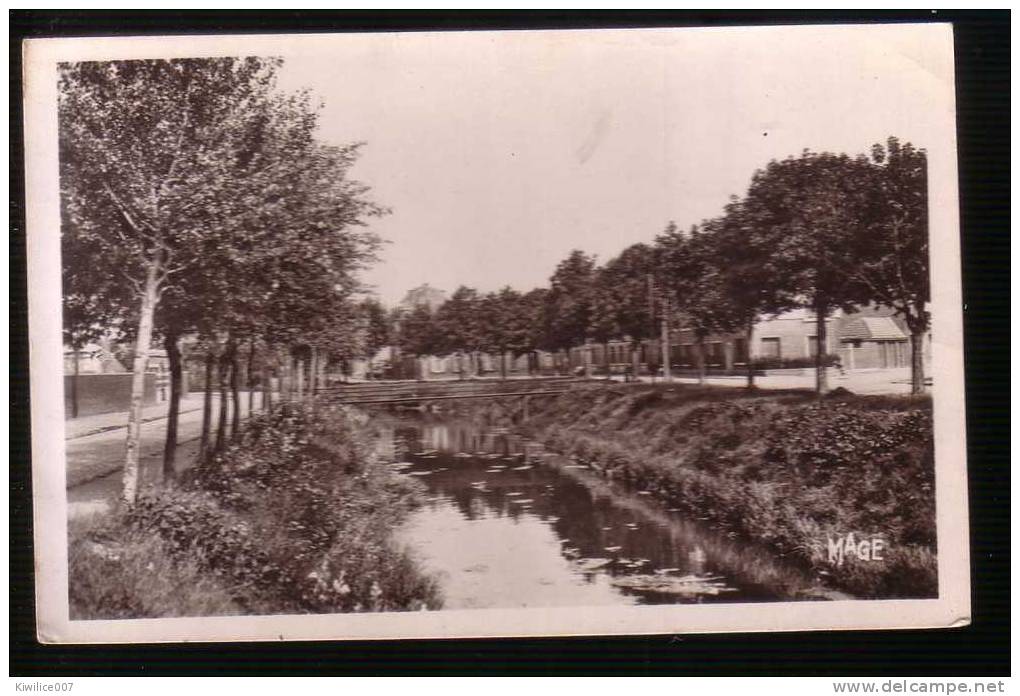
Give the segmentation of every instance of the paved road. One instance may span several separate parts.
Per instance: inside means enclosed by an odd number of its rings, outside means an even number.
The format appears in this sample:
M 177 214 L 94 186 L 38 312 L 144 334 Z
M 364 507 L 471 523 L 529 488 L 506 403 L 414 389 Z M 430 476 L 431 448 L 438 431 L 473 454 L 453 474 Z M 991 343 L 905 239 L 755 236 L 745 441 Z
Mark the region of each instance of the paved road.
M 68 439 L 66 443 L 68 514 L 72 518 L 85 514 L 108 510 L 117 501 L 121 488 L 121 476 L 126 434 L 125 427 Z M 142 440 L 140 450 L 141 486 L 150 485 L 159 481 L 162 474 L 162 458 L 166 429 L 166 420 L 162 418 L 142 424 Z M 198 409 L 182 413 L 179 422 L 176 467 L 179 472 L 188 467 L 197 453 L 201 429 L 202 410 Z M 247 393 L 241 397 L 242 417 L 247 417 Z M 213 413 L 218 415 L 218 397 L 213 398 Z M 260 394 L 256 394 L 255 408 L 259 410 L 261 403 Z
M 858 394 L 910 394 L 910 372 L 909 368 L 863 370 L 847 371 L 841 375 L 836 369 L 829 372 L 829 389 L 841 387 Z M 755 381 L 756 386 L 761 389 L 804 389 L 813 390 L 815 386 L 814 370 L 806 369 L 800 374 L 781 374 L 766 376 L 756 376 Z M 742 387 L 746 385 L 746 377 L 742 376 L 708 377 L 706 383 L 712 385 Z M 673 377 L 672 382 L 683 384 L 696 384 L 698 379 L 691 377 Z M 641 377 L 641 381 L 647 382 L 652 381 L 647 377 Z M 661 383 L 661 378 L 656 378 L 655 383 Z

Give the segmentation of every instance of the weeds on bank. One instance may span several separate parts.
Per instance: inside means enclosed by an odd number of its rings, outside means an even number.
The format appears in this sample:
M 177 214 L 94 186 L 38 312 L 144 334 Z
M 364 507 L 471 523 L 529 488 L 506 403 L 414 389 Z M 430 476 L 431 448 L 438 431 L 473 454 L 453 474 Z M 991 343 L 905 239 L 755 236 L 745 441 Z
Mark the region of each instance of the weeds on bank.
M 98 618 L 138 616 L 207 615 L 214 613 L 312 613 L 413 610 L 440 607 L 438 588 L 391 539 L 392 530 L 421 498 L 418 483 L 395 475 L 373 459 L 370 435 L 339 408 L 313 410 L 293 407 L 253 418 L 230 448 L 195 469 L 178 487 L 140 498 L 129 512 L 103 526 L 72 530 L 70 564 L 71 605 L 81 617 Z M 170 593 L 161 602 L 160 580 L 149 577 L 160 573 L 188 587 L 177 604 Z
M 716 526 L 771 547 L 781 555 L 808 566 L 834 586 L 864 597 L 931 597 L 937 595 L 933 448 L 930 400 L 914 397 L 871 397 L 837 394 L 821 400 L 803 392 L 767 393 L 707 388 L 609 388 L 532 401 L 526 427 L 554 449 L 590 464 L 608 478 L 624 481 Z M 830 563 L 829 542 L 851 533 L 857 538 L 881 538 L 886 545 L 882 562 L 845 557 L 841 565 Z M 513 416 L 513 404 L 504 404 L 498 418 Z

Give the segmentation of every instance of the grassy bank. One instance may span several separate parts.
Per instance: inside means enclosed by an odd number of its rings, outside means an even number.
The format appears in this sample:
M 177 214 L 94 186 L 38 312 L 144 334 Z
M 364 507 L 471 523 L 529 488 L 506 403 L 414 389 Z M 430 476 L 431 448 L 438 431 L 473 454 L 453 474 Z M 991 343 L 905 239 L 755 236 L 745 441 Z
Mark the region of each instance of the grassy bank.
M 553 398 L 531 399 L 524 428 L 555 450 L 584 461 L 610 479 L 623 481 L 717 528 L 766 545 L 780 555 L 817 573 L 828 585 L 862 597 L 932 597 L 937 595 L 933 451 L 930 401 L 926 399 L 835 394 L 821 400 L 804 393 L 749 392 L 724 388 L 641 386 L 578 391 Z M 863 560 L 848 554 L 840 566 L 829 562 L 828 542 L 852 533 L 856 541 L 878 538 L 885 542 L 881 560 Z M 520 420 L 520 400 L 487 406 L 487 418 Z
M 293 408 L 250 420 L 234 444 L 173 487 L 141 498 L 131 511 L 71 526 L 69 542 L 69 591 L 72 618 L 124 618 L 226 614 L 308 613 L 416 610 L 441 606 L 437 587 L 391 539 L 392 530 L 421 498 L 419 484 L 392 473 L 376 460 L 374 440 L 366 423 L 339 408 L 310 410 Z

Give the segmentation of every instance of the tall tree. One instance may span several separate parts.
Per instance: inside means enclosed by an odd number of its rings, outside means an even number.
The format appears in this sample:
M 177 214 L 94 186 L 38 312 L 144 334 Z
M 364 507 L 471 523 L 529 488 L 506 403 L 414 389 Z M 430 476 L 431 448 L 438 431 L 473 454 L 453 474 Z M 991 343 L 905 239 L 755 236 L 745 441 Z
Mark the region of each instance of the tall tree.
M 655 284 L 663 301 L 660 311 L 666 314 L 668 324 L 675 318 L 694 334 L 697 351 L 696 359 L 699 381 L 704 382 L 706 361 L 704 341 L 709 334 L 726 329 L 730 320 L 729 309 L 722 295 L 718 276 L 714 271 L 717 254 L 713 246 L 713 236 L 695 226 L 685 233 L 671 222 L 662 235 L 656 238 Z
M 754 326 L 762 315 L 777 314 L 797 306 L 797 297 L 785 290 L 783 271 L 777 264 L 777 258 L 772 254 L 777 242 L 768 235 L 773 230 L 757 228 L 747 214 L 742 201 L 732 197 L 721 217 L 704 222 L 701 229 L 709 236 L 712 253 L 708 258 L 706 283 L 715 286 L 719 307 L 714 322 L 719 330 L 744 333 L 748 389 L 754 388 L 754 367 L 751 357 Z
M 573 250 L 568 257 L 559 263 L 550 279 L 549 291 L 546 295 L 546 304 L 544 316 L 546 345 L 553 350 L 566 350 L 579 345 L 586 345 L 590 337 L 593 313 L 594 286 L 596 263 L 594 258 L 579 250 Z
M 813 312 L 815 319 L 816 390 L 823 394 L 828 388 L 826 373 L 827 325 L 831 312 L 838 308 L 850 311 L 869 298 L 862 283 L 849 281 L 844 268 L 860 262 L 860 243 L 867 225 L 869 166 L 867 158 L 806 151 L 799 156 L 772 162 L 754 175 L 745 203 L 745 211 L 754 226 L 774 243 L 772 254 L 787 294 L 801 297 L 801 305 Z
M 593 308 L 595 328 L 593 332 L 607 338 L 629 338 L 633 373 L 637 376 L 639 361 L 639 348 L 642 341 L 653 337 L 655 332 L 654 317 L 647 297 L 648 279 L 655 269 L 654 251 L 648 244 L 635 244 L 625 249 L 599 269 L 596 279 Z
M 507 376 L 506 358 L 508 353 L 517 358 L 533 350 L 531 330 L 531 315 L 522 295 L 508 286 L 498 291 L 485 295 L 482 301 L 481 314 L 484 319 L 483 344 L 487 350 L 499 354 L 501 376 L 504 380 Z
M 162 61 L 125 61 L 61 65 L 59 110 L 61 175 L 64 210 L 78 234 L 89 235 L 103 248 L 120 247 L 127 263 L 123 267 L 127 281 L 135 288 L 139 307 L 125 463 L 123 499 L 132 505 L 138 486 L 138 459 L 144 379 L 153 329 L 154 310 L 171 277 L 185 269 L 194 231 L 181 226 L 182 208 L 193 204 L 224 166 L 230 166 L 252 121 L 261 115 L 258 105 L 269 89 L 275 63 L 254 59 L 206 59 Z
M 169 289 L 198 283 L 202 292 L 183 294 L 200 300 L 218 329 L 226 330 L 235 342 L 252 337 L 258 328 L 251 318 L 271 316 L 299 275 L 307 293 L 353 284 L 348 271 L 363 261 L 372 235 L 357 229 L 365 215 L 380 211 L 364 199 L 364 187 L 346 177 L 358 148 L 327 148 L 314 143 L 316 114 L 305 95 L 282 95 L 274 90 L 278 59 L 230 58 L 69 64 L 61 67 L 60 104 L 62 205 L 75 233 L 120 256 L 127 283 L 134 288 L 139 305 L 131 404 L 125 462 L 123 499 L 131 505 L 137 489 L 139 433 L 144 377 L 157 305 Z M 309 315 L 308 304 L 292 298 L 281 303 L 302 305 L 303 313 L 286 319 L 283 333 L 292 335 Z
M 436 311 L 435 318 L 436 331 L 439 337 L 438 346 L 441 353 L 464 353 L 470 356 L 474 373 L 479 375 L 478 352 L 485 349 L 485 326 L 487 321 L 482 312 L 482 297 L 474 288 L 460 286 L 453 293 Z M 463 371 L 461 366 L 458 371 Z
M 869 189 L 870 208 L 860 242 L 857 263 L 847 265 L 844 270 L 850 281 L 863 286 L 873 302 L 892 308 L 904 320 L 911 334 L 911 375 L 912 393 L 923 393 L 925 386 L 923 355 L 923 341 L 930 325 L 930 285 L 928 219 L 927 162 L 925 151 L 891 136 L 884 146 L 877 144 L 872 147 L 872 177 Z

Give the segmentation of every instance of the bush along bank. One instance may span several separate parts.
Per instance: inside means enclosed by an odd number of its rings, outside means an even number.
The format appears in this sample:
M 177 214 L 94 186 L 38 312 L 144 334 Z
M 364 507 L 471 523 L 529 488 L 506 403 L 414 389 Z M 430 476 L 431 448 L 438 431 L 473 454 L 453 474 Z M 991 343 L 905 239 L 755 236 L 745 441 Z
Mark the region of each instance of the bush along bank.
M 421 501 L 419 483 L 391 472 L 375 455 L 375 441 L 364 419 L 339 407 L 308 408 L 288 405 L 269 415 L 255 416 L 226 450 L 196 468 L 178 486 L 141 497 L 131 511 L 72 529 L 69 549 L 70 597 L 72 618 L 117 618 L 248 613 L 317 613 L 436 609 L 442 604 L 436 585 L 391 538 L 394 527 Z M 178 597 L 162 586 L 180 582 Z
M 913 397 L 873 397 L 835 394 L 820 400 L 809 394 L 746 392 L 738 389 L 675 387 L 612 388 L 581 391 L 529 402 L 527 421 L 520 426 L 552 449 L 588 464 L 606 477 L 649 492 L 668 505 L 720 529 L 771 548 L 779 555 L 814 571 L 827 585 L 863 598 L 913 598 L 937 596 L 933 443 L 930 400 Z M 489 406 L 488 418 L 519 418 L 519 401 Z

